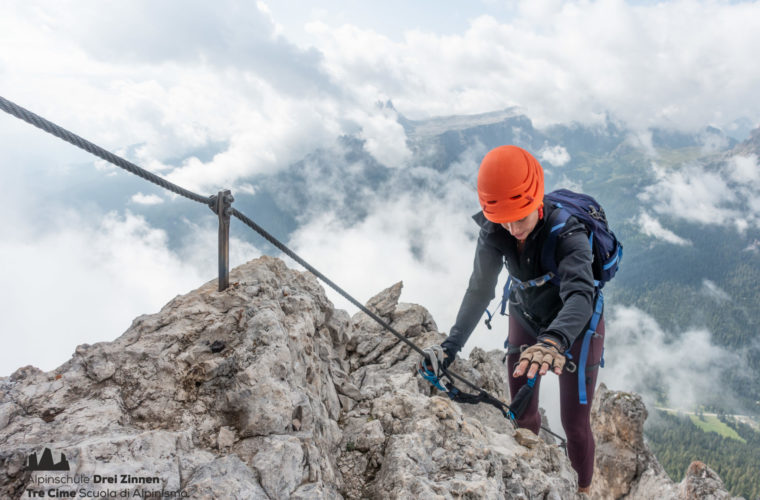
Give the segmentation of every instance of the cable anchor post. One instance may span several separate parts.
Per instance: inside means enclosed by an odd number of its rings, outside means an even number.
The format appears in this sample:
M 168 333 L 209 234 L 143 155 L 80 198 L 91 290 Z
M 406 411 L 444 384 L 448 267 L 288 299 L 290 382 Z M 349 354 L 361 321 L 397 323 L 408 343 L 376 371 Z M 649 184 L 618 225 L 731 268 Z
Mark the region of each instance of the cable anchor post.
M 214 211 L 218 216 L 219 223 L 218 240 L 218 268 L 219 272 L 218 287 L 218 291 L 225 291 L 229 286 L 229 234 L 230 222 L 232 211 L 231 205 L 234 200 L 230 190 L 219 191 L 218 195 L 211 198 L 215 203 Z

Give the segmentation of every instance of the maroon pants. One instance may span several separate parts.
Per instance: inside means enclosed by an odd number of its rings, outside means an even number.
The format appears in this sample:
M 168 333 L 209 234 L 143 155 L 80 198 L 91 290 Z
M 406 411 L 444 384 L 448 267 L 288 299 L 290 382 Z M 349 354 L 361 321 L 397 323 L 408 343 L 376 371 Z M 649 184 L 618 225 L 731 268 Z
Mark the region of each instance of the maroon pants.
M 578 372 L 570 373 L 566 370 L 559 376 L 561 420 L 567 439 L 568 453 L 572 466 L 577 471 L 579 487 L 585 487 L 590 485 L 593 473 L 595 445 L 590 425 L 590 412 L 599 368 L 586 369 L 586 390 L 588 404 L 583 405 L 579 403 Z M 540 376 L 535 382 L 534 395 L 522 418 L 517 422 L 520 427 L 529 429 L 538 435 L 541 423 L 541 418 L 538 410 L 540 381 Z M 517 319 L 510 316 L 508 338 L 510 346 L 532 345 L 536 342 L 535 338 L 526 331 Z M 601 361 L 604 339 L 604 320 L 602 316 L 599 323 L 596 333 L 591 339 L 586 366 L 597 365 Z M 527 381 L 526 375 L 516 378 L 512 375 L 515 366 L 519 359 L 519 352 L 508 355 L 508 370 L 510 391 L 512 398 Z M 582 337 L 579 337 L 570 350 L 574 362 L 578 362 L 582 345 Z

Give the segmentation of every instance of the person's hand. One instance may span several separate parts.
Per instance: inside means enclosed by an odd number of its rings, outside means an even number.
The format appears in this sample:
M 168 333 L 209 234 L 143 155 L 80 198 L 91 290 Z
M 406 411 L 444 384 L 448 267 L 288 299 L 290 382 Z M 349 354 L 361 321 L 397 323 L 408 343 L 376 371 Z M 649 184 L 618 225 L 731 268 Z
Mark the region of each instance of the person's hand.
M 559 344 L 553 339 L 547 338 L 545 339 L 540 339 L 538 343 L 526 348 L 521 354 L 518 364 L 513 373 L 513 377 L 521 377 L 528 369 L 527 376 L 530 379 L 535 378 L 537 371 L 542 377 L 551 369 L 559 376 L 562 372 L 566 359 L 564 355 L 560 350 Z
M 440 376 L 442 368 L 444 371 L 453 361 L 455 357 L 450 355 L 448 351 L 438 344 L 427 348 L 423 350 L 424 355 L 418 364 L 418 368 L 425 368 L 436 376 Z
M 443 370 L 447 369 L 449 365 L 453 362 L 455 356 L 451 356 L 447 350 L 438 345 L 427 348 L 423 350 L 423 356 L 418 363 L 417 370 L 426 380 L 441 390 L 447 391 L 445 384 L 439 380 Z

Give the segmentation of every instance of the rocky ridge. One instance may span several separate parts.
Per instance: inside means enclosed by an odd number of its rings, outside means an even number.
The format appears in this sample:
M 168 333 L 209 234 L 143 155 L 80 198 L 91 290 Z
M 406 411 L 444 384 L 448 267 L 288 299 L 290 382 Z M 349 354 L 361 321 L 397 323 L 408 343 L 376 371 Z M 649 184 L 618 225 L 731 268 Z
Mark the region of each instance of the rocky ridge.
M 49 373 L 27 366 L 0 380 L 0 498 L 26 498 L 51 489 L 93 497 L 114 493 L 123 497 L 306 499 L 371 498 L 461 498 L 564 499 L 576 497 L 576 476 L 561 448 L 524 430 L 515 430 L 496 409 L 486 405 L 460 405 L 437 393 L 414 372 L 418 356 L 364 314 L 335 310 L 313 275 L 289 269 L 279 259 L 263 257 L 232 270 L 230 289 L 218 293 L 215 281 L 171 301 L 157 314 L 140 316 L 116 341 L 78 346 L 71 360 Z M 593 498 L 730 498 L 716 474 L 696 461 L 680 484 L 672 483 L 644 443 L 642 430 L 647 410 L 637 395 L 607 391 L 601 386 L 592 411 L 598 452 Z M 438 344 L 445 338 L 423 306 L 399 303 L 400 283 L 371 298 L 367 306 L 418 345 Z M 468 360 L 457 360 L 452 368 L 498 397 L 508 400 L 501 354 L 474 349 Z M 69 472 L 32 471 L 29 456 L 48 448 L 68 462 Z

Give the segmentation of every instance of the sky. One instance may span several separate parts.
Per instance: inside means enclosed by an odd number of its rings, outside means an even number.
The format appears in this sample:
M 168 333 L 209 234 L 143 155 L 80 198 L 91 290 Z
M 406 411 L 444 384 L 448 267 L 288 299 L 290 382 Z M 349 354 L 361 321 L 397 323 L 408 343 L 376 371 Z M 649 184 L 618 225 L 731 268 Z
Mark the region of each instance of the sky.
M 207 194 L 230 187 L 239 199 L 256 190 L 250 179 L 275 173 L 319 148 L 337 151 L 340 135 L 357 135 L 378 163 L 434 176 L 412 160 L 398 116 L 414 119 L 518 109 L 540 127 L 558 123 L 599 124 L 610 118 L 645 136 L 649 126 L 697 132 L 709 124 L 729 130 L 737 120 L 760 125 L 760 65 L 756 65 L 756 47 L 760 46 L 760 2 L 587 0 L 363 2 L 355 1 L 186 1 L 0 0 L 0 95 L 188 189 Z M 170 299 L 215 278 L 215 229 L 208 221 L 208 209 L 188 207 L 174 222 L 186 235 L 180 248 L 171 247 L 167 233 L 140 214 L 145 207 L 161 210 L 177 204 L 177 200 L 138 181 L 123 181 L 113 168 L 7 114 L 0 115 L 0 181 L 5 197 L 0 217 L 0 293 L 1 377 L 28 363 L 50 371 L 69 358 L 78 344 L 111 340 L 126 330 L 136 316 L 158 311 Z M 454 182 L 444 190 L 421 199 L 402 193 L 387 199 L 366 193 L 368 216 L 356 225 L 347 223 L 330 210 L 304 214 L 288 244 L 332 279 L 363 301 L 401 279 L 405 281 L 403 301 L 420 303 L 431 309 L 441 331 L 449 329 L 469 276 L 473 250 L 470 214 L 478 209 L 473 186 Z M 758 188 L 757 157 L 738 157 L 722 178 L 686 171 L 663 171 L 642 197 L 665 199 L 664 207 L 679 209 L 695 194 L 707 190 L 720 223 L 730 220 L 736 209 L 722 205 L 734 182 Z M 638 215 L 643 233 L 678 246 L 692 243 L 662 225 L 656 213 Z M 659 329 L 644 312 L 623 308 L 609 315 L 621 328 Z M 234 265 L 259 256 L 263 251 L 234 232 L 231 259 Z M 103 179 L 129 183 L 130 195 L 123 203 L 114 203 Z M 569 160 L 559 144 L 542 152 L 542 161 L 559 165 Z M 473 172 L 485 151 L 473 150 L 463 155 L 457 168 Z M 479 336 L 473 344 L 499 348 L 504 338 Z M 686 331 L 698 346 L 704 345 L 706 332 Z M 410 248 L 410 235 L 423 236 L 422 248 Z M 678 211 L 699 224 L 701 211 Z M 744 221 L 746 225 L 760 224 L 759 214 Z M 743 195 L 751 205 L 756 190 Z M 385 272 L 366 272 L 378 265 Z M 333 204 L 345 203 L 336 193 Z

